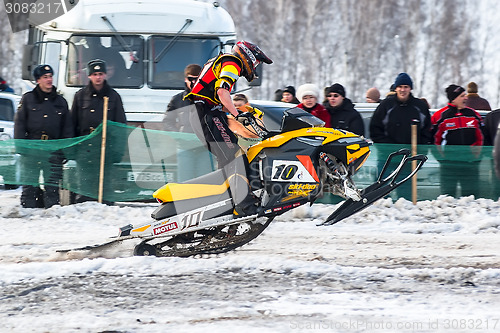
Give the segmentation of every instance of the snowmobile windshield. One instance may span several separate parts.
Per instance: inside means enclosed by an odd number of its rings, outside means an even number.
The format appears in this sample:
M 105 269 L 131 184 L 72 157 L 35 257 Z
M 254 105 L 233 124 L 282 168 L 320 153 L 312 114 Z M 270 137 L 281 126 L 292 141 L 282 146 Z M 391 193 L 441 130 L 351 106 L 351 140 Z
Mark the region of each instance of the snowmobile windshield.
M 290 131 L 302 128 L 317 127 L 324 127 L 325 122 L 309 113 L 299 108 L 295 107 L 285 111 L 282 120 L 281 131 L 284 132 Z
M 110 85 L 115 88 L 138 88 L 142 87 L 144 80 L 143 60 L 144 46 L 144 41 L 141 36 L 121 35 L 119 39 L 116 35 L 98 35 L 73 35 L 69 40 L 67 63 L 66 82 L 67 86 L 85 86 L 88 82 L 88 76 L 86 70 L 86 66 L 89 60 L 100 59 L 106 61 L 107 75 L 107 80 Z

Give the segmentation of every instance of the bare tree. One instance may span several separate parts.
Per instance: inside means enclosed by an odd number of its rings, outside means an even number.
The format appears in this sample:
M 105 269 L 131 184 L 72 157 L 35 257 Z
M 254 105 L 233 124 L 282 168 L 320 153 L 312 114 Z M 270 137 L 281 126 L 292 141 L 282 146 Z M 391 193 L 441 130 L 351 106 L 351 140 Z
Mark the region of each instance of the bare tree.
M 22 48 L 25 43 L 27 36 L 26 30 L 14 34 L 6 12 L 3 8 L 0 11 L 0 57 L 1 61 L 0 76 L 5 79 L 14 90 L 19 93 L 21 92 L 21 68 L 20 64 L 22 59 Z
M 500 27 L 495 16 L 496 0 L 490 0 L 322 0 L 220 0 L 221 5 L 233 16 L 239 38 L 256 42 L 274 61 L 273 65 L 264 67 L 263 85 L 248 92 L 252 98 L 270 99 L 276 89 L 289 85 L 297 86 L 310 81 L 322 87 L 338 82 L 345 86 L 348 96 L 354 101 L 364 101 L 364 93 L 370 86 L 376 86 L 385 94 L 399 72 L 408 72 L 415 82 L 414 95 L 426 97 L 435 108 L 446 102 L 444 89 L 449 83 L 465 84 L 472 79 L 488 89 L 492 106 L 500 102 L 500 68 L 496 59 L 500 51 Z M 0 8 L 0 56 L 2 60 L 1 75 L 19 92 L 21 84 L 21 70 L 22 46 L 26 40 L 26 32 L 13 33 L 6 12 Z

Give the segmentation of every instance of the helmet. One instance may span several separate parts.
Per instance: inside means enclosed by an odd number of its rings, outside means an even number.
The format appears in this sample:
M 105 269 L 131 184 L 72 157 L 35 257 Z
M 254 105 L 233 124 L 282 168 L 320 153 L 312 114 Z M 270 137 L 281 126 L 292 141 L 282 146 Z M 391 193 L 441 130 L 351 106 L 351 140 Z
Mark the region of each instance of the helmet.
M 265 55 L 261 49 L 256 45 L 246 41 L 239 41 L 233 48 L 232 53 L 236 56 L 242 61 L 243 65 L 243 76 L 250 82 L 257 77 L 255 71 L 256 67 L 262 62 L 269 64 L 271 64 L 273 61 Z

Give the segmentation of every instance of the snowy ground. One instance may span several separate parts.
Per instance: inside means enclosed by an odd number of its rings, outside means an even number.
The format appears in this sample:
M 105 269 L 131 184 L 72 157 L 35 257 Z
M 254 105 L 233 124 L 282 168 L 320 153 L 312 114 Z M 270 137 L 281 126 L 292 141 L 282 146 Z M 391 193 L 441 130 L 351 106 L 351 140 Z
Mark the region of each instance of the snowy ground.
M 291 332 L 500 332 L 500 202 L 482 199 L 441 197 L 437 200 L 420 202 L 415 207 L 408 201 L 383 200 L 355 216 L 330 227 L 316 227 L 334 208 L 325 204 L 299 208 L 278 219 L 258 238 L 239 250 L 222 255 L 199 258 L 132 257 L 133 243 L 126 243 L 98 256 L 89 253 L 61 254 L 55 250 L 98 243 L 116 234 L 119 226 L 148 220 L 154 205 L 107 206 L 91 203 L 47 209 L 23 209 L 18 205 L 20 191 L 0 191 L 0 291 L 0 332 Z

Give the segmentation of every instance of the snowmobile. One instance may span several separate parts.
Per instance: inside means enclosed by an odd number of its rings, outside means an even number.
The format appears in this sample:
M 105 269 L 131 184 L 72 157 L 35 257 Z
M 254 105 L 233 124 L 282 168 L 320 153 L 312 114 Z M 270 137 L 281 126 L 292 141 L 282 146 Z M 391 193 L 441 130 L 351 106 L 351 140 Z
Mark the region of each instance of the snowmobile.
M 138 238 L 142 241 L 135 246 L 134 254 L 141 256 L 190 256 L 202 254 L 219 254 L 235 249 L 251 241 L 261 234 L 275 217 L 304 204 L 312 204 L 326 193 L 331 193 L 346 199 L 321 225 L 332 225 L 367 207 L 410 179 L 421 167 L 427 158 L 424 154 L 411 156 L 409 149 L 402 149 L 389 155 L 376 182 L 362 190 L 358 189 L 351 178 L 361 167 L 369 156 L 371 143 L 363 137 L 347 131 L 323 127 L 324 122 L 299 108 L 285 110 L 279 132 L 268 131 L 249 111 L 245 125 L 263 139 L 247 149 L 249 171 L 247 175 L 251 190 L 260 203 L 258 213 L 248 216 L 238 217 L 233 214 L 234 208 L 229 183 L 221 169 L 200 177 L 181 183 L 168 183 L 152 195 L 161 203 L 152 213 L 152 222 L 141 225 L 127 225 L 121 228 L 118 236 L 108 243 L 76 249 L 88 250 L 132 238 Z M 416 167 L 400 180 L 401 170 L 411 161 L 418 161 Z M 401 161 L 384 177 L 392 160 L 399 156 Z

